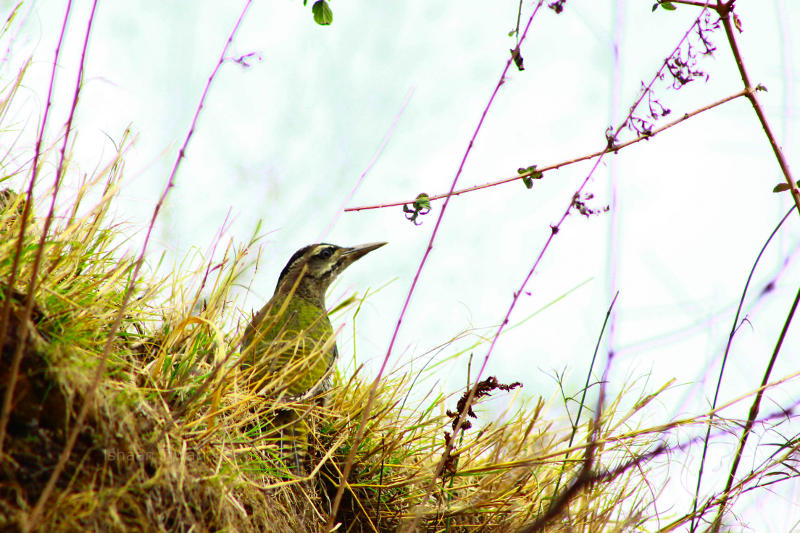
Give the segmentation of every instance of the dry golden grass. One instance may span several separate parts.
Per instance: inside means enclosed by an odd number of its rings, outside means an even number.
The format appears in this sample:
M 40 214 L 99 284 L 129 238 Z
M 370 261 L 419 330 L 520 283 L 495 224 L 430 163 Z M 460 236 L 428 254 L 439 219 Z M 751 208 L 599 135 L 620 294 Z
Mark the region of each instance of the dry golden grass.
M 176 272 L 140 283 L 117 334 L 83 429 L 39 521 L 31 526 L 47 531 L 102 530 L 205 530 L 317 531 L 322 527 L 372 381 L 366 377 L 337 375 L 327 406 L 309 408 L 314 440 L 310 475 L 296 480 L 281 463 L 267 428 L 275 411 L 286 404 L 282 399 L 248 392 L 245 373 L 238 365 L 238 324 L 243 317 L 232 301 L 231 290 L 244 271 L 247 247 L 228 247 L 221 262 L 191 273 Z M 570 428 L 546 420 L 543 402 L 526 403 L 518 398 L 500 420 L 467 430 L 457 437 L 455 459 L 430 494 L 431 477 L 441 456 L 457 399 L 432 392 L 418 401 L 408 397 L 416 374 L 399 370 L 379 383 L 377 407 L 373 410 L 338 517 L 341 531 L 392 531 L 416 518 L 419 531 L 508 531 L 522 526 L 548 508 L 557 479 L 565 487 L 582 465 L 580 445 L 573 450 L 574 460 L 563 461 Z M 105 192 L 97 204 L 84 210 L 76 198 L 70 215 L 58 221 L 44 241 L 45 251 L 33 297 L 33 314 L 27 325 L 30 339 L 21 359 L 3 451 L 4 474 L 0 489 L 0 519 L 4 527 L 24 526 L 47 481 L 91 383 L 134 262 L 120 253 L 121 232 L 103 225 L 123 168 L 117 159 L 83 189 L 99 188 Z M 649 496 L 636 479 L 642 472 L 632 469 L 590 484 L 563 510 L 569 525 L 554 523 L 548 530 L 583 531 L 625 529 L 644 518 Z M 3 360 L 3 395 L 8 390 L 9 370 L 19 342 L 32 260 L 41 235 L 38 221 L 29 221 L 14 289 L 3 284 L 2 297 L 11 303 Z M 619 464 L 654 441 L 648 434 L 620 436 L 613 404 L 603 415 L 596 464 Z M 24 195 L 10 195 L 0 219 L 4 239 L 0 245 L 0 279 L 9 280 Z M 497 390 L 492 393 L 513 398 L 516 392 Z M 578 430 L 585 435 L 591 421 Z
M 231 289 L 241 276 L 250 244 L 242 249 L 228 248 L 221 262 L 190 273 L 177 272 L 142 283 L 128 307 L 76 445 L 35 528 L 50 531 L 99 530 L 230 531 L 320 531 L 372 381 L 361 375 L 337 376 L 327 407 L 309 408 L 314 441 L 310 476 L 296 480 L 281 463 L 267 428 L 276 410 L 287 404 L 278 397 L 253 395 L 245 386 L 247 376 L 237 364 L 239 328 L 221 329 L 220 325 L 241 322 L 241 313 L 232 302 Z M 509 531 L 525 525 L 549 507 L 556 482 L 565 487 L 581 468 L 582 445 L 572 449 L 573 460 L 564 461 L 569 427 L 546 420 L 543 402 L 516 402 L 502 418 L 458 435 L 455 457 L 443 479 L 430 483 L 452 421 L 446 412 L 456 408 L 457 399 L 432 392 L 419 401 L 408 398 L 416 374 L 399 371 L 379 383 L 377 407 L 373 410 L 338 517 L 341 531 L 392 531 L 413 519 L 423 531 Z M 116 160 L 84 188 L 99 187 L 106 191 L 99 203 L 82 212 L 77 198 L 70 216 L 60 221 L 44 242 L 46 248 L 33 298 L 34 310 L 29 324 L 30 340 L 21 360 L 4 448 L 5 473 L 0 488 L 0 519 L 4 528 L 25 525 L 63 447 L 98 364 L 133 265 L 120 251 L 121 233 L 102 224 L 119 182 L 121 164 Z M 580 490 L 547 531 L 624 530 L 646 518 L 650 494 L 640 483 L 646 464 L 597 481 Z M 619 465 L 653 444 L 654 436 L 623 432 L 614 403 L 602 415 L 594 467 Z M 1 292 L 12 303 L 2 367 L 8 370 L 17 349 L 31 261 L 41 234 L 38 222 L 29 222 L 15 288 Z M 0 250 L 0 279 L 9 279 L 24 196 L 20 194 L 3 209 L 0 221 L 4 237 Z M 591 420 L 579 429 L 585 443 Z M 2 393 L 6 394 L 9 375 L 5 371 Z M 511 399 L 515 392 L 494 390 Z

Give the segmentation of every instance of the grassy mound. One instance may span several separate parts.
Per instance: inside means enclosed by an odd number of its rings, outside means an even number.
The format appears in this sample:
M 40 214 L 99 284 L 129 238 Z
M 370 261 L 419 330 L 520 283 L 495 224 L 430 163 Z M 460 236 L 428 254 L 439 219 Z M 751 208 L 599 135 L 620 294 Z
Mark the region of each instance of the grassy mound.
M 285 400 L 251 393 L 238 363 L 242 313 L 232 303 L 231 289 L 243 273 L 247 247 L 229 248 L 222 261 L 194 272 L 173 272 L 166 278 L 141 281 L 121 316 L 120 328 L 114 328 L 135 261 L 121 253 L 119 227 L 103 225 L 120 178 L 120 158 L 83 189 L 102 188 L 102 199 L 83 210 L 81 194 L 72 202 L 69 216 L 59 218 L 47 235 L 30 215 L 19 242 L 26 197 L 8 192 L 0 217 L 3 332 L 1 395 L 8 397 L 0 490 L 0 524 L 5 528 L 33 528 L 50 531 L 99 530 L 228 531 L 318 531 L 323 528 L 372 383 L 366 375 L 337 376 L 327 406 L 306 409 L 314 430 L 309 475 L 298 479 L 281 463 L 275 441 L 264 429 Z M 425 531 L 510 531 L 521 527 L 557 506 L 559 519 L 549 522 L 548 531 L 626 530 L 647 518 L 650 492 L 642 482 L 645 467 L 614 469 L 653 445 L 653 436 L 624 432 L 623 422 L 634 413 L 617 414 L 613 405 L 603 413 L 591 443 L 595 471 L 602 464 L 606 473 L 578 486 L 565 504 L 552 499 L 558 488 L 574 487 L 584 466 L 584 445 L 567 448 L 572 428 L 546 421 L 542 402 L 527 405 L 515 400 L 503 416 L 458 434 L 443 475 L 434 475 L 457 417 L 458 399 L 431 392 L 421 400 L 411 400 L 410 391 L 420 376 L 409 371 L 392 374 L 378 384 L 376 400 L 336 517 L 340 531 L 393 531 L 406 526 Z M 513 388 L 490 379 L 483 382 L 485 394 L 514 396 Z M 76 439 L 49 494 L 46 489 L 72 433 Z M 576 442 L 585 442 L 595 420 L 580 426 Z M 86 419 L 77 424 L 85 404 Z

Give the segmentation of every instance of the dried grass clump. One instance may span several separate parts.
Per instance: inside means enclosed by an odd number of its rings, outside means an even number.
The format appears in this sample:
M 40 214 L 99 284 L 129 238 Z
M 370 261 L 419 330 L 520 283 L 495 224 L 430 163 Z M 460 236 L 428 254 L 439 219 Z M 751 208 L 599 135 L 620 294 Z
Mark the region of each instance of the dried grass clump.
M 2 395 L 6 394 L 22 331 L 29 331 L 11 400 L 0 484 L 0 527 L 9 528 L 30 526 L 49 531 L 100 530 L 155 530 L 320 531 L 328 512 L 372 382 L 358 373 L 348 378 L 337 374 L 327 406 L 307 409 L 314 432 L 309 476 L 297 480 L 282 463 L 268 425 L 275 412 L 288 404 L 282 399 L 257 396 L 244 387 L 248 377 L 238 365 L 238 329 L 235 325 L 242 317 L 231 301 L 231 289 L 242 272 L 246 249 L 228 248 L 221 262 L 187 274 L 178 273 L 141 283 L 125 312 L 76 443 L 37 524 L 27 522 L 51 474 L 89 390 L 134 263 L 117 244 L 124 241 L 118 228 L 103 225 L 123 168 L 119 157 L 84 190 L 103 183 L 103 199 L 79 216 L 81 197 L 76 198 L 71 212 L 44 239 L 45 250 L 33 294 L 33 312 L 27 324 L 20 322 L 27 299 L 32 260 L 41 235 L 38 223 L 29 219 L 14 287 L 2 286 L 2 299 L 11 303 L 2 358 Z M 573 450 L 574 459 L 565 460 L 566 429 L 544 419 L 543 402 L 520 407 L 483 426 L 470 429 L 456 437 L 454 456 L 441 480 L 432 478 L 453 420 L 456 398 L 433 393 L 413 403 L 409 396 L 416 375 L 401 370 L 378 383 L 377 400 L 337 517 L 342 531 L 392 531 L 414 520 L 423 531 L 508 531 L 522 526 L 548 509 L 556 484 L 566 487 L 582 466 L 580 449 Z M 649 496 L 640 487 L 641 470 L 628 469 L 585 486 L 548 531 L 620 530 L 644 518 Z M 603 413 L 595 466 L 620 464 L 652 443 L 647 435 L 610 439 L 617 431 L 614 406 Z M 0 247 L 0 280 L 10 280 L 23 196 L 13 196 L 0 214 L 3 241 Z M 511 393 L 489 387 L 495 395 Z
M 3 447 L 3 469 L 0 481 L 0 527 L 65 531 L 188 530 L 319 531 L 327 515 L 372 382 L 363 376 L 337 376 L 326 407 L 306 408 L 313 430 L 309 475 L 299 480 L 282 464 L 268 423 L 287 401 L 253 394 L 245 386 L 248 377 L 238 364 L 238 323 L 242 318 L 232 301 L 231 290 L 244 269 L 245 249 L 227 248 L 222 261 L 191 273 L 172 272 L 166 277 L 140 283 L 124 314 L 93 395 L 88 394 L 135 262 L 123 253 L 121 228 L 104 224 L 121 175 L 123 152 L 72 200 L 68 216 L 54 219 L 53 229 L 42 239 L 40 215 L 28 220 L 13 288 L 9 286 L 26 195 L 6 193 L 0 217 L 0 271 L 2 303 L 10 303 L 3 348 L 1 394 L 5 397 L 11 379 L 15 381 Z M 508 531 L 521 526 L 546 510 L 557 482 L 565 487 L 582 462 L 563 459 L 567 432 L 544 419 L 542 402 L 520 407 L 490 423 L 460 433 L 443 479 L 433 479 L 457 403 L 456 398 L 433 393 L 415 402 L 408 397 L 417 375 L 399 370 L 378 383 L 377 400 L 337 517 L 342 531 L 392 531 L 414 520 L 423 531 Z M 648 501 L 629 471 L 591 484 L 568 507 L 568 521 L 549 530 L 591 530 L 598 523 L 625 525 L 642 518 Z M 35 525 L 28 522 L 88 396 L 92 405 L 65 466 Z M 631 443 L 607 441 L 596 456 L 623 461 L 632 454 Z M 83 197 L 100 186 L 101 200 L 83 210 Z M 31 269 L 41 238 L 45 250 L 36 275 Z M 610 435 L 614 410 L 609 409 L 601 422 Z M 28 297 L 32 297 L 32 316 L 23 323 Z M 21 347 L 19 370 L 12 378 L 15 355 Z M 489 387 L 495 395 L 512 393 Z M 38 282 L 28 294 L 32 275 Z M 649 437 L 633 446 L 647 446 Z

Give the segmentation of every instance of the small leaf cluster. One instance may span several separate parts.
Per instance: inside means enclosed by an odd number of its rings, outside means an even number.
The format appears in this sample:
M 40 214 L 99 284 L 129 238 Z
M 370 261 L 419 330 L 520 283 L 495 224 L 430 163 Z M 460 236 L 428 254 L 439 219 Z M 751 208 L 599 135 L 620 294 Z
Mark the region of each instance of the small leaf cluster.
M 421 221 L 417 221 L 418 216 L 428 214 L 431 209 L 429 196 L 425 193 L 420 193 L 410 207 L 406 204 L 403 205 L 403 210 L 406 214 L 406 218 L 416 225 L 420 225 Z
M 566 2 L 566 0 L 555 0 L 557 1 L 550 2 L 547 6 L 557 14 L 561 14 L 562 13 L 564 9 L 564 5 Z
M 660 7 L 668 11 L 675 11 L 676 9 L 675 5 L 671 1 L 667 0 L 659 0 L 652 6 L 652 11 L 655 11 Z
M 528 167 L 519 168 L 517 171 L 521 176 L 523 182 L 527 189 L 531 189 L 533 185 L 533 179 L 541 179 L 543 176 L 543 172 L 536 170 L 538 165 L 532 165 Z

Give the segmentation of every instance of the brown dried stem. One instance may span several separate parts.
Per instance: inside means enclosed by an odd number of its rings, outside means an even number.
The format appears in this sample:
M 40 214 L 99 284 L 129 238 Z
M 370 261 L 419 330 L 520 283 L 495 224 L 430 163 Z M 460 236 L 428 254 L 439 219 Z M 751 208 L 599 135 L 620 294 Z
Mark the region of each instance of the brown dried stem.
M 730 16 L 733 10 L 735 0 L 724 2 L 719 0 L 714 8 L 720 16 L 727 38 L 749 100 L 758 118 L 764 132 L 767 137 L 776 159 L 780 167 L 787 184 L 790 188 L 794 202 L 800 215 L 800 191 L 795 180 L 792 176 L 788 163 L 777 141 L 759 101 L 744 64 L 731 23 Z

